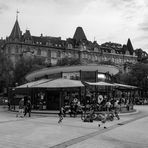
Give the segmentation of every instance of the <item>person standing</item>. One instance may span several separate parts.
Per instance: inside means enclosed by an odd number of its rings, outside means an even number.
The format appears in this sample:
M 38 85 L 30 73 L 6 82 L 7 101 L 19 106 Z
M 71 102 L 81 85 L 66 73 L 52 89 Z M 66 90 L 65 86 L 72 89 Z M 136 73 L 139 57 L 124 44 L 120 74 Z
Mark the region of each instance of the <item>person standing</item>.
M 103 105 L 102 107 L 103 97 L 102 95 L 98 93 L 97 102 L 99 112 L 100 110 L 101 112 Z
M 8 111 L 10 111 L 10 101 L 8 101 Z
M 119 113 L 120 108 L 119 101 L 120 100 L 116 100 L 114 106 L 115 112 L 114 110 L 115 116 L 118 120 L 120 120 Z
M 31 107 L 32 109 L 31 105 L 31 101 L 29 100 L 27 100 L 25 107 L 25 111 L 24 116 L 26 116 L 27 112 L 30 118 L 31 116 Z
M 107 112 L 110 112 L 111 110 L 111 105 L 112 105 L 110 101 L 111 100 L 108 100 L 105 105 L 106 107 Z
M 24 98 L 22 98 L 19 102 L 19 111 L 16 116 L 17 117 L 24 117 L 23 112 L 24 114 Z

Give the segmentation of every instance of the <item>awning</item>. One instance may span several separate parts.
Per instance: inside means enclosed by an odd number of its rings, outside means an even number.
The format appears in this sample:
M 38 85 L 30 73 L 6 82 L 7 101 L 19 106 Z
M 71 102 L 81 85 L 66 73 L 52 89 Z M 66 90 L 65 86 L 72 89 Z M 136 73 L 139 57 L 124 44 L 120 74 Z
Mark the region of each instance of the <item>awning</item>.
M 137 87 L 136 86 L 126 85 L 124 84 L 114 83 L 115 86 L 119 88 L 125 88 L 132 89 L 136 89 Z
M 79 87 L 83 87 L 84 86 L 81 82 L 81 81 L 76 80 L 62 79 L 57 79 L 49 81 L 48 81 L 44 83 L 33 86 L 36 88 L 66 88 Z
M 87 84 L 97 86 L 113 86 L 115 85 L 110 83 L 104 82 L 100 81 L 102 82 L 96 82 L 94 83 L 90 82 L 86 82 Z
M 40 80 L 31 82 L 21 85 L 15 88 L 30 88 L 31 87 L 32 88 L 37 85 L 40 84 L 44 83 L 50 80 L 48 79 L 42 79 Z

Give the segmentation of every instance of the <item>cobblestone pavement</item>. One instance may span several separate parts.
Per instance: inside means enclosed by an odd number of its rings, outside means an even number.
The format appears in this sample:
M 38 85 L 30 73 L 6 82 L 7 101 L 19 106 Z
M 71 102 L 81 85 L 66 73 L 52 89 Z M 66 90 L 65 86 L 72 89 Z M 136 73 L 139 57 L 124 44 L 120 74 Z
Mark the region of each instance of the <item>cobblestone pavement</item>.
M 50 148 L 54 147 L 61 148 L 65 147 L 78 148 L 89 148 L 91 147 L 96 148 L 100 147 L 105 148 L 126 147 L 128 148 L 130 146 L 134 148 L 140 144 L 141 148 L 148 147 L 148 143 L 146 139 L 148 136 L 146 130 L 144 130 L 148 128 L 147 124 L 146 124 L 148 120 L 147 115 L 148 111 L 147 106 L 139 106 L 136 108 L 140 111 L 136 114 L 122 115 L 120 120 L 115 120 L 112 122 L 107 122 L 99 128 L 98 125 L 99 122 L 95 121 L 91 123 L 82 122 L 80 118 L 72 118 L 66 117 L 61 124 L 58 124 L 58 117 L 54 117 L 49 115 L 43 116 L 38 115 L 34 115 L 30 118 L 27 117 L 23 118 L 16 118 L 16 113 L 8 112 L 7 109 L 1 108 L 0 109 L 0 148 Z M 136 137 L 140 134 L 140 138 Z M 104 130 L 104 126 L 107 127 Z

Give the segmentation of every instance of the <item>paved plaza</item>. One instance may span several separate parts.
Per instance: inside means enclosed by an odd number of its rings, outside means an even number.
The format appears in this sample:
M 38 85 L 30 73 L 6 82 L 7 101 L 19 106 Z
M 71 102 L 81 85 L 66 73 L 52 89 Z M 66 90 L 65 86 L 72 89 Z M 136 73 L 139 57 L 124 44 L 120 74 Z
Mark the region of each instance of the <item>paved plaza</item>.
M 66 117 L 61 124 L 58 124 L 58 116 L 56 115 L 53 116 L 49 115 L 41 115 L 33 114 L 31 118 L 26 117 L 24 118 L 16 118 L 16 113 L 12 112 L 8 112 L 6 108 L 1 107 L 0 112 L 0 148 L 62 148 L 66 147 L 73 148 L 119 148 L 117 147 L 124 148 L 148 148 L 148 136 L 147 132 L 148 126 L 148 106 L 136 106 L 137 112 L 130 114 L 124 114 L 120 116 L 122 120 L 115 120 L 111 122 L 107 122 L 99 127 L 98 128 L 99 121 L 94 121 L 93 123 L 89 123 L 83 122 L 79 117 L 75 118 Z M 107 127 L 104 130 L 104 126 Z

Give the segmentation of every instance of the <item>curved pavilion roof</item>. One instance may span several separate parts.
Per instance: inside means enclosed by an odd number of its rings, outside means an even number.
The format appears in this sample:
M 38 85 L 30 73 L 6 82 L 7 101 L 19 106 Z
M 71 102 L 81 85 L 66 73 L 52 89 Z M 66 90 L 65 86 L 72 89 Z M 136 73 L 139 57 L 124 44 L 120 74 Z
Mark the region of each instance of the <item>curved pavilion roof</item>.
M 36 79 L 37 78 L 38 80 L 41 76 L 42 77 L 46 75 L 48 75 L 64 72 L 77 72 L 81 70 L 82 71 L 97 71 L 97 69 L 99 73 L 105 73 L 109 72 L 109 74 L 114 75 L 118 73 L 119 71 L 119 70 L 116 66 L 106 65 L 95 65 L 91 64 L 93 65 L 84 65 L 70 66 L 66 66 L 54 67 L 46 68 L 36 71 L 33 72 L 27 75 L 26 74 L 26 78 L 28 81 L 32 81 Z

